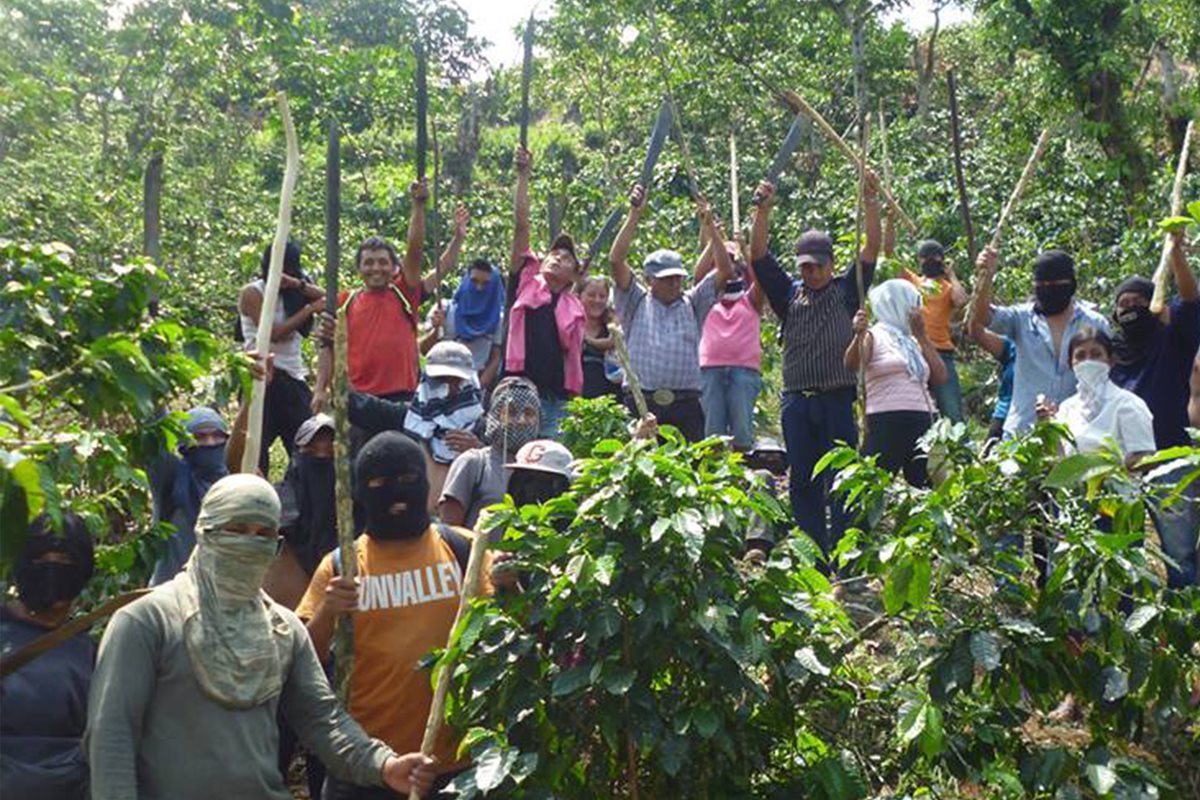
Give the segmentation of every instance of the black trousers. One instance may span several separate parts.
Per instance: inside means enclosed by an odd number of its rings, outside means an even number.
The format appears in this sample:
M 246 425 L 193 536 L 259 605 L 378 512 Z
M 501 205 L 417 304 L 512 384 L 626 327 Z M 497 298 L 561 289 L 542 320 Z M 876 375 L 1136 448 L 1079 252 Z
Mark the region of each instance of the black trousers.
M 700 394 L 697 390 L 693 396 L 677 397 L 670 405 L 660 405 L 654 401 L 652 392 L 645 395 L 648 411 L 654 415 L 660 425 L 674 425 L 690 443 L 704 439 L 705 419 L 700 400 Z M 630 393 L 625 391 L 625 402 L 627 406 L 636 417 L 638 411 Z
M 262 444 L 259 461 L 259 467 L 263 475 L 269 475 L 269 450 L 275 439 L 280 438 L 290 458 L 295 448 L 294 437 L 301 424 L 311 416 L 312 393 L 305 382 L 282 370 L 276 370 L 272 381 L 267 387 L 264 399 Z
M 928 431 L 932 423 L 932 416 L 929 412 L 907 411 L 895 411 L 870 414 L 866 417 L 867 434 L 864 445 L 864 455 L 878 455 L 878 464 L 893 473 L 903 472 L 905 478 L 910 485 L 923 488 L 929 484 L 926 454 L 917 449 L 917 440 Z

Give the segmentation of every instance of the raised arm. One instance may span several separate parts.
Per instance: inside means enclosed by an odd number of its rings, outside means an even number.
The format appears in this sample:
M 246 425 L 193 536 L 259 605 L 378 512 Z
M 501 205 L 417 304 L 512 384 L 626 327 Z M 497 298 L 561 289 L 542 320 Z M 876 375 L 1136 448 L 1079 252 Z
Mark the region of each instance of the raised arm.
M 1189 269 L 1186 254 L 1186 240 L 1183 230 L 1174 233 L 1175 242 L 1172 251 L 1172 268 L 1180 298 L 1187 302 L 1193 302 L 1200 299 L 1200 291 L 1195 274 Z
M 429 195 L 428 183 L 423 178 L 410 184 L 410 195 L 412 207 L 405 255 L 401 266 L 404 282 L 413 289 L 422 285 L 421 277 L 424 245 L 426 230 L 426 205 Z
M 859 258 L 865 263 L 877 263 L 882 241 L 881 213 L 878 198 L 878 177 L 871 171 L 867 169 L 864 180 L 863 205 L 865 228 L 865 241 L 859 254 Z
M 524 255 L 530 250 L 530 207 L 529 188 L 532 166 L 532 155 L 526 150 L 518 146 L 514 160 L 517 171 L 517 183 L 514 196 L 515 222 L 510 262 L 510 271 L 515 272 L 521 269 L 524 263 Z
M 456 208 L 454 218 L 454 230 L 451 238 L 440 258 L 434 272 L 423 279 L 423 289 L 425 294 L 431 294 L 436 291 L 446 273 L 455 269 L 459 259 L 462 246 L 465 240 L 469 219 L 469 211 L 465 205 L 460 204 Z
M 630 247 L 644 209 L 645 195 L 644 187 L 636 183 L 629 193 L 630 210 L 626 220 L 615 239 L 610 251 L 609 258 L 613 279 L 617 287 L 622 290 L 627 290 L 634 276 L 627 259 Z
M 282 323 L 272 324 L 271 342 L 282 341 L 298 330 L 310 319 L 325 308 L 325 298 L 320 294 L 317 299 L 312 300 L 295 313 L 286 318 Z M 256 325 L 260 325 L 263 296 L 259 290 L 251 285 L 242 288 L 239 298 L 239 311 L 254 321 Z M 304 284 L 290 276 L 285 275 L 281 277 L 291 284 L 283 288 L 304 288 Z
M 702 252 L 694 267 L 693 285 L 699 284 L 715 266 L 715 262 L 713 256 L 713 241 L 707 234 L 706 230 L 702 225 L 700 238 L 702 245 Z
M 706 231 L 707 242 L 716 268 L 715 283 L 715 288 L 719 297 L 726 283 L 732 279 L 734 271 L 732 261 L 725 247 L 723 232 L 714 218 L 710 204 L 702 196 L 697 198 L 697 206 L 701 221 L 702 230 Z
M 980 252 L 976 260 L 975 278 L 976 282 L 976 292 L 973 306 L 970 310 L 971 327 L 979 326 L 985 328 L 991 322 L 992 314 L 991 305 L 993 293 L 993 279 L 998 257 L 997 251 L 989 246 Z
M 750 251 L 751 262 L 759 260 L 767 254 L 769 238 L 769 214 L 774 202 L 775 188 L 773 184 L 767 181 L 762 181 L 759 186 L 757 193 L 762 199 L 760 204 L 755 208 L 751 232 Z
M 963 308 L 968 301 L 968 294 L 957 276 L 952 264 L 947 261 L 945 264 L 946 276 L 950 283 L 952 304 L 955 309 Z

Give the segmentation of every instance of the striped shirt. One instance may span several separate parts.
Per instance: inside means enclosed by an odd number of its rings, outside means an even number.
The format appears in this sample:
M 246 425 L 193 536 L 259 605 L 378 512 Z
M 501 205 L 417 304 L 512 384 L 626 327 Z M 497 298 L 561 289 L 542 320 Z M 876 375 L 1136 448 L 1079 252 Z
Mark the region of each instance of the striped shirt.
M 827 391 L 856 385 L 856 375 L 844 366 L 844 353 L 853 337 L 852 319 L 859 306 L 856 270 L 853 264 L 821 290 L 812 290 L 786 273 L 771 253 L 753 263 L 754 273 L 780 323 L 784 350 L 783 375 L 784 392 Z M 869 287 L 874 276 L 875 263 L 863 262 L 863 292 Z
M 715 273 L 711 273 L 697 285 L 684 293 L 673 303 L 666 305 L 657 300 L 634 277 L 626 290 L 614 286 L 615 307 L 627 338 L 631 364 L 643 388 L 648 391 L 659 389 L 682 390 L 701 390 L 701 377 L 698 352 L 701 328 L 716 299 Z

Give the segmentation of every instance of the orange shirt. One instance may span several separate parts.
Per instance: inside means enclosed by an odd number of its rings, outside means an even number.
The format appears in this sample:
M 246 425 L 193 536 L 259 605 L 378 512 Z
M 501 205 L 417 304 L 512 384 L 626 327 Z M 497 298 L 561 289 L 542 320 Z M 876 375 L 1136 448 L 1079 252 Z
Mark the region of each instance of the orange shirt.
M 363 288 L 356 292 L 347 320 L 348 379 L 355 391 L 381 396 L 402 392 L 414 392 L 418 384 L 418 342 L 415 322 L 421 299 L 421 287 L 410 288 L 402 278 L 396 279 L 392 287 L 376 291 Z M 339 308 L 343 306 L 351 293 L 344 291 L 339 294 Z M 407 299 L 411 311 L 407 311 L 396 289 Z
M 350 715 L 372 736 L 386 742 L 397 753 L 415 752 L 420 748 L 433 697 L 430 672 L 418 668 L 418 662 L 435 649 L 445 647 L 460 600 L 462 576 L 453 550 L 432 525 L 418 540 L 378 542 L 364 534 L 357 538 L 359 589 L 359 609 L 354 615 L 354 664 L 350 678 Z M 333 575 L 331 555 L 323 557 L 296 612 L 303 619 L 311 619 L 324 596 L 325 587 Z M 464 765 L 456 761 L 457 739 L 445 727 L 434 751 L 443 772 Z M 484 563 L 480 591 L 490 595 L 489 560 Z M 456 527 L 457 532 L 470 539 L 475 534 Z
M 928 278 L 905 269 L 903 277 L 915 285 L 922 294 L 925 325 L 927 335 L 937 350 L 942 351 L 954 352 L 955 348 L 951 334 L 951 323 L 955 310 L 952 295 L 952 285 L 949 279 L 944 277 Z

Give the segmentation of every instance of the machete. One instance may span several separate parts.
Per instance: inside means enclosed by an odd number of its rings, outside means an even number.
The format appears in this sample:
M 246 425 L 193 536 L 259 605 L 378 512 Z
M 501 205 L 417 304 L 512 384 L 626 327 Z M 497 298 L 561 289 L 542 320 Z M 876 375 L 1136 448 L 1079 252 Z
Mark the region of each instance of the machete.
M 416 58 L 416 75 L 415 79 L 416 109 L 417 116 L 416 125 L 416 167 L 418 180 L 426 177 L 428 142 L 427 116 L 428 106 L 427 81 L 426 77 L 427 67 L 424 45 L 418 40 L 414 47 Z
M 774 184 L 786 168 L 801 140 L 808 129 L 809 123 L 808 118 L 802 113 L 798 113 L 795 117 L 785 139 L 778 150 L 765 176 L 765 181 Z M 764 199 L 756 189 L 752 202 L 756 206 L 760 205 Z
M 651 135 L 641 175 L 640 182 L 644 190 L 648 193 L 653 180 L 653 171 L 671 128 L 672 122 L 672 115 L 671 106 L 669 100 L 664 100 L 661 105 Z
M 336 119 L 331 119 L 328 138 L 326 166 L 325 227 L 325 276 L 326 312 L 332 314 L 336 314 L 338 290 L 338 275 L 340 267 L 340 135 Z
M 524 49 L 521 84 L 520 145 L 522 149 L 528 150 L 528 131 L 530 112 L 529 102 L 530 86 L 532 75 L 532 67 L 534 23 L 533 13 L 531 12 L 524 34 Z
M 602 252 L 611 242 L 622 216 L 620 209 L 614 209 L 607 217 L 602 227 L 589 246 L 586 258 L 584 263 L 585 267 L 591 265 Z

